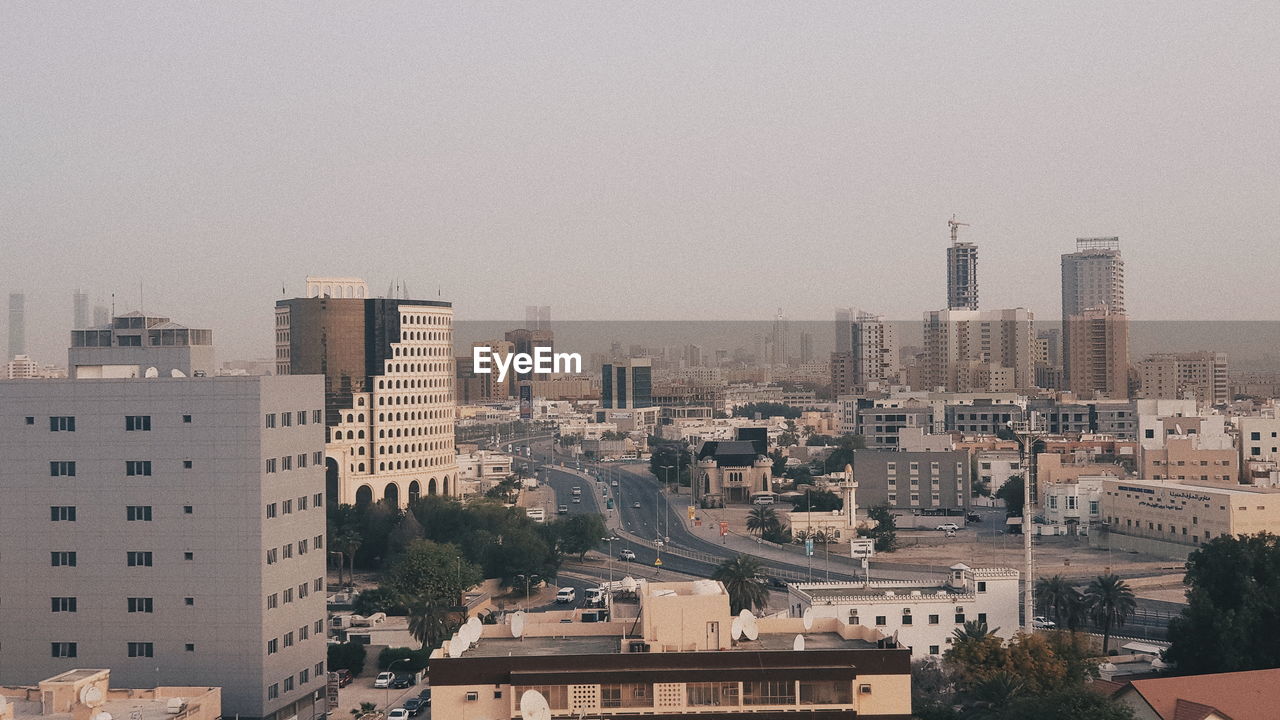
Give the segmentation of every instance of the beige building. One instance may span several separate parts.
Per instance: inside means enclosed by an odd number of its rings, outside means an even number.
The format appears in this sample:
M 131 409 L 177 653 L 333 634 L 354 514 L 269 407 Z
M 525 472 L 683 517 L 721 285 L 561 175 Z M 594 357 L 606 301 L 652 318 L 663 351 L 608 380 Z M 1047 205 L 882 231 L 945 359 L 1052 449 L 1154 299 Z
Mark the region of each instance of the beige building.
M 729 597 L 720 583 L 707 580 L 657 584 L 641 580 L 636 590 L 638 605 L 613 603 L 614 615 L 601 622 L 580 622 L 585 610 L 524 614 L 520 631 L 511 625 L 481 626 L 479 639 L 470 644 L 456 635 L 431 655 L 432 716 L 447 718 L 519 719 L 521 698 L 531 690 L 546 698 L 553 718 L 792 717 L 855 717 L 868 720 L 902 719 L 910 716 L 910 652 L 876 630 L 835 617 L 814 618 L 810 624 L 799 618 L 752 618 L 749 632 L 733 637 L 741 621 L 730 613 Z
M 1227 405 L 1230 401 L 1227 354 L 1219 352 L 1194 352 L 1190 353 L 1167 353 L 1151 355 L 1137 364 L 1136 369 L 1139 382 L 1137 398 L 1180 399 L 1190 395 L 1202 406 Z
M 1112 532 L 1177 544 L 1196 545 L 1216 537 L 1258 533 L 1263 531 L 1274 532 L 1280 527 L 1280 490 L 1239 486 L 1230 488 L 1165 480 L 1103 479 L 1102 514 Z
M 147 689 L 122 689 L 110 687 L 110 670 L 72 669 L 30 686 L 0 686 L 0 720 L 91 720 L 106 712 L 107 717 L 136 720 L 216 720 L 222 715 L 221 689 L 217 687 L 164 686 Z
M 950 309 L 926 313 L 924 321 L 925 361 L 921 380 L 925 389 L 941 388 L 949 392 L 994 391 L 1000 392 L 1034 387 L 1033 362 L 1033 313 L 1022 308 L 988 311 Z
M 1085 400 L 1102 398 L 1123 399 L 1128 398 L 1128 316 L 1105 308 L 1091 308 L 1067 318 L 1068 329 L 1065 352 L 1067 363 L 1066 377 L 1067 389 L 1080 399 Z

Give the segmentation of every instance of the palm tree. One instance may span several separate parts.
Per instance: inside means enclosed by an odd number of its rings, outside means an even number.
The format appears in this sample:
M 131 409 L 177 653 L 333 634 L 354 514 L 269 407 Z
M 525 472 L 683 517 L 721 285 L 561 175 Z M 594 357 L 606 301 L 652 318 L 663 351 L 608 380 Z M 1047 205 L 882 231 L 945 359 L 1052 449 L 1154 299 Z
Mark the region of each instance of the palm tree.
M 749 531 L 759 535 L 761 535 L 769 530 L 778 527 L 779 521 L 776 512 L 772 507 L 762 505 L 753 507 L 749 513 L 746 520 L 746 526 Z
M 967 641 L 976 640 L 983 640 L 997 632 L 1000 628 L 989 629 L 986 622 L 974 621 L 966 621 L 962 627 L 953 630 L 952 636 L 954 640 L 953 644 L 959 644 Z
M 1136 605 L 1134 594 L 1126 582 L 1117 575 L 1111 574 L 1097 577 L 1091 581 L 1085 593 L 1085 599 L 1090 618 L 1097 624 L 1102 626 L 1104 636 L 1103 653 L 1107 652 L 1112 626 L 1122 626 L 1135 609 Z
M 732 613 L 736 615 L 743 609 L 763 609 L 768 601 L 768 589 L 766 583 L 760 578 L 761 566 L 757 560 L 749 556 L 740 555 L 736 558 L 727 560 L 715 569 L 710 578 L 722 583 L 729 595 Z
M 1024 681 L 1016 674 L 1006 670 L 1000 670 L 987 679 L 980 682 L 973 688 L 973 694 L 976 699 L 986 703 L 995 708 L 1001 708 L 1008 704 L 1014 698 L 1023 693 L 1026 688 Z
M 436 603 L 419 601 L 409 604 L 408 628 L 412 636 L 421 643 L 422 648 L 437 647 L 450 637 L 458 627 L 457 614 L 448 606 Z
M 1055 575 L 1050 578 L 1040 578 L 1036 580 L 1034 590 L 1037 602 L 1056 623 L 1060 627 L 1067 627 L 1074 630 L 1079 623 L 1081 612 L 1082 598 L 1079 592 L 1062 575 Z
M 352 527 L 346 527 L 341 530 L 335 539 L 334 544 L 339 547 L 349 565 L 348 578 L 348 584 L 353 583 L 354 567 L 354 560 L 355 554 L 363 544 L 363 539 L 360 533 Z M 339 585 L 342 585 L 341 567 L 339 567 Z

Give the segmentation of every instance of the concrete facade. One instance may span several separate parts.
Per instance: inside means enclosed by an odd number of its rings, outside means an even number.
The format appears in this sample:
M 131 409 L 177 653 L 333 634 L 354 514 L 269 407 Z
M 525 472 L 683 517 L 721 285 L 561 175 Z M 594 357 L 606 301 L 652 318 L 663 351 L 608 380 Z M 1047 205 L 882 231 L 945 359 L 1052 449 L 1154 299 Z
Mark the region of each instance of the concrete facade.
M 1112 535 L 1121 534 L 1189 546 L 1197 545 L 1215 537 L 1273 531 L 1280 526 L 1280 490 L 1244 487 L 1221 487 L 1161 480 L 1103 479 L 1103 513 Z
M 859 483 L 858 504 L 864 508 L 884 504 L 896 511 L 933 511 L 939 513 L 968 509 L 970 502 L 970 473 L 968 452 L 961 450 L 945 452 L 900 452 L 885 450 L 859 450 L 854 453 L 854 479 Z

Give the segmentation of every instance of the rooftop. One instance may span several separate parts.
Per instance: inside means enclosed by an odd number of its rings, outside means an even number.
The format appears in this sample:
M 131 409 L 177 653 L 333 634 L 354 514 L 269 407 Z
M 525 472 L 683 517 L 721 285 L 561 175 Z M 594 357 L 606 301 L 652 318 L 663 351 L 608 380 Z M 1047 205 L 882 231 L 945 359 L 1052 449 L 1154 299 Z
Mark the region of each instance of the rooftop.
M 565 655 L 621 654 L 624 638 L 619 634 L 606 635 L 559 637 L 483 638 L 465 653 L 464 657 L 509 657 Z M 875 649 L 875 643 L 858 639 L 846 639 L 834 632 L 805 632 L 805 650 L 832 650 Z M 758 651 L 792 651 L 796 633 L 761 633 L 756 641 L 741 640 L 725 651 L 700 651 L 705 652 Z M 644 642 L 636 637 L 636 642 Z

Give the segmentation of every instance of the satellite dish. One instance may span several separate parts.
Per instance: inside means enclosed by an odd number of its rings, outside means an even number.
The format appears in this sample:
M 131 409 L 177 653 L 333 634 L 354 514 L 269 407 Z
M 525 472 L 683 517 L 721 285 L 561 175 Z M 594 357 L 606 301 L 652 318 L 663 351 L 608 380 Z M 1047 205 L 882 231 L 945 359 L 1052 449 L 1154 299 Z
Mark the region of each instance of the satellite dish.
M 460 637 L 456 636 L 449 644 L 449 657 L 453 658 L 457 658 L 461 657 L 468 647 L 468 643 L 464 642 Z
M 636 590 L 636 580 L 630 576 L 625 576 L 621 582 L 623 591 L 630 593 Z
M 741 638 L 742 632 L 742 621 L 740 617 L 735 616 L 732 621 L 731 626 L 731 639 L 736 642 Z
M 113 716 L 108 712 L 102 711 L 92 716 L 91 720 L 113 720 Z
M 170 374 L 172 378 L 185 378 L 187 375 L 180 370 L 176 368 L 172 369 Z
M 793 641 L 793 651 L 799 652 L 805 650 L 805 639 L 803 634 L 797 634 Z
M 512 617 L 510 625 L 510 630 L 512 637 L 519 638 L 523 636 L 524 631 L 525 617 L 523 611 L 517 611 Z
M 153 366 L 148 368 L 145 372 L 144 375 L 145 378 L 159 378 L 159 373 L 157 368 Z
M 89 707 L 95 707 L 101 704 L 103 700 L 103 693 L 99 687 L 95 685 L 90 685 L 83 687 L 79 694 L 81 703 Z
M 522 720 L 550 720 L 551 714 L 549 704 L 543 695 L 535 690 L 526 690 L 521 697 L 520 708 Z
M 740 616 L 742 620 L 743 633 L 747 640 L 753 641 L 757 639 L 759 634 L 759 628 L 755 616 L 751 614 L 749 610 L 743 610 L 744 615 Z
M 804 611 L 802 617 L 803 626 L 806 631 L 812 630 L 814 619 L 813 607 L 807 607 Z

